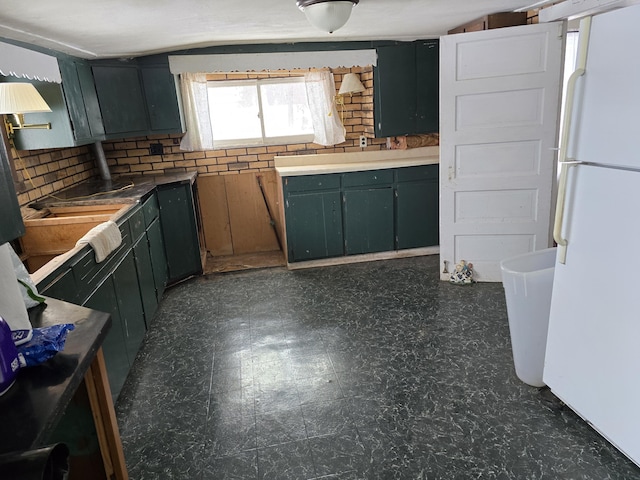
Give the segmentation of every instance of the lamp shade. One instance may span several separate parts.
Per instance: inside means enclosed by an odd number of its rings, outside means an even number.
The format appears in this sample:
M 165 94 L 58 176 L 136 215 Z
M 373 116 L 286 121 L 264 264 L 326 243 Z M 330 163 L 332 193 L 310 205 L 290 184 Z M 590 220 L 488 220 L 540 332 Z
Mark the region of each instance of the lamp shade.
M 337 0 L 298 0 L 297 5 L 304 12 L 307 19 L 313 26 L 327 32 L 332 33 L 343 26 L 349 19 L 353 6 L 357 4 L 358 0 L 341 1 Z
M 366 89 L 358 77 L 355 73 L 347 73 L 343 78 L 338 94 L 340 95 L 358 93 L 362 92 Z
M 0 114 L 18 114 L 36 112 L 51 112 L 50 108 L 42 97 L 33 85 L 29 83 L 0 83 Z

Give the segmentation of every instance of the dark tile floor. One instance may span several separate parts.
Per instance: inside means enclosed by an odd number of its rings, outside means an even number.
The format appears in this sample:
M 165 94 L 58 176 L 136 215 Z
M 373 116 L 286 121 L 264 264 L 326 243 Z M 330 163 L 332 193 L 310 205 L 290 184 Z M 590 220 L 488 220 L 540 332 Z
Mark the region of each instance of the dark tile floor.
M 206 276 L 186 282 L 167 291 L 116 407 L 131 479 L 477 479 L 640 479 L 640 471 L 573 413 L 517 379 L 513 370 L 503 289 L 501 284 L 452 285 L 438 281 L 438 256 L 434 256 L 296 271 L 279 268 Z

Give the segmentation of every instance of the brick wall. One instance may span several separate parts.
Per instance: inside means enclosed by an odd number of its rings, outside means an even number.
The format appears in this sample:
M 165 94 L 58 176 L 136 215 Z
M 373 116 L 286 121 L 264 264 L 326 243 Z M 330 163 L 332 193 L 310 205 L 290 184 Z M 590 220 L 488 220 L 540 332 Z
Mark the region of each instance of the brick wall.
M 70 148 L 22 151 L 11 150 L 18 179 L 16 186 L 19 204 L 22 206 L 93 177 L 97 174 L 97 169 L 94 164 L 92 155 L 88 146 Z
M 216 174 L 223 175 L 270 170 L 274 169 L 274 156 L 281 155 L 328 153 L 337 153 L 386 149 L 386 139 L 374 139 L 373 88 L 373 67 L 355 67 L 332 69 L 337 92 L 346 73 L 357 73 L 366 89 L 363 93 L 344 97 L 344 121 L 346 132 L 346 142 L 333 147 L 325 147 L 311 143 L 192 152 L 183 152 L 178 148 L 182 135 L 159 135 L 102 142 L 112 175 L 133 175 L 156 174 L 197 170 L 200 174 Z M 19 204 L 23 206 L 42 197 L 97 175 L 90 147 L 74 148 L 17 152 L 22 156 L 20 161 L 14 150 L 15 166 L 19 177 L 25 188 L 19 187 Z M 262 78 L 269 76 L 301 75 L 305 72 L 286 72 L 235 74 L 213 78 Z M 163 155 L 150 155 L 150 144 L 163 144 Z M 359 135 L 365 135 L 368 139 L 368 148 L 359 148 Z M 33 179 L 33 185 L 28 179 L 28 175 Z
M 346 142 L 332 147 L 325 147 L 311 143 L 256 147 L 222 149 L 203 152 L 182 152 L 179 147 L 180 135 L 169 135 L 137 138 L 120 141 L 104 142 L 105 152 L 112 174 L 154 174 L 190 170 L 196 170 L 202 174 L 231 174 L 269 170 L 274 168 L 274 157 L 278 155 L 312 154 L 319 153 L 338 153 L 367 150 L 377 150 L 386 149 L 386 139 L 374 139 L 373 99 L 373 67 L 357 68 L 350 68 L 332 69 L 336 85 L 336 92 L 340 87 L 343 76 L 347 73 L 357 73 L 366 89 L 362 94 L 344 97 L 344 123 L 346 131 Z M 266 73 L 241 73 L 209 75 L 209 80 L 252 79 L 270 77 L 302 75 L 305 71 Z M 152 143 L 159 143 L 163 145 L 164 155 L 150 156 L 149 149 Z M 368 146 L 364 149 L 359 147 L 360 134 L 368 137 Z

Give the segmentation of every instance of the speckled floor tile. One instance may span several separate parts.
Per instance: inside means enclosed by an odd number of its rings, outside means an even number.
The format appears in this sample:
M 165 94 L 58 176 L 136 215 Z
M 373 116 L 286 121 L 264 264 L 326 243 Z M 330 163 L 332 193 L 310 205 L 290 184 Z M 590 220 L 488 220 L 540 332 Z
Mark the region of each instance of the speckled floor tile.
M 547 391 L 527 386 L 515 377 L 502 284 L 478 284 L 463 288 L 439 281 L 438 256 L 413 258 L 294 271 L 279 268 L 211 275 L 186 281 L 166 292 L 117 403 L 116 411 L 131 479 L 293 479 L 372 480 L 531 479 L 640 479 L 640 470 Z

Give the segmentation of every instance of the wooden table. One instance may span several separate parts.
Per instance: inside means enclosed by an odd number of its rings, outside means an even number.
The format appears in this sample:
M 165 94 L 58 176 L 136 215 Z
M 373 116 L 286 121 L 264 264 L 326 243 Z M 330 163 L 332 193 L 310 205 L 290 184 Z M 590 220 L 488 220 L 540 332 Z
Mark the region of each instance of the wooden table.
M 47 297 L 46 307 L 37 307 L 29 311 L 32 326 L 39 327 L 72 322 L 76 328 L 68 334 L 64 351 L 41 365 L 21 369 L 15 383 L 0 400 L 0 453 L 34 449 L 46 445 L 63 441 L 71 448 L 71 465 L 70 478 L 100 478 L 124 480 L 128 478 L 123 451 L 118 429 L 101 346 L 111 325 L 111 315 Z M 88 446 L 95 437 L 99 448 L 93 453 Z M 86 417 L 94 420 L 87 422 Z

